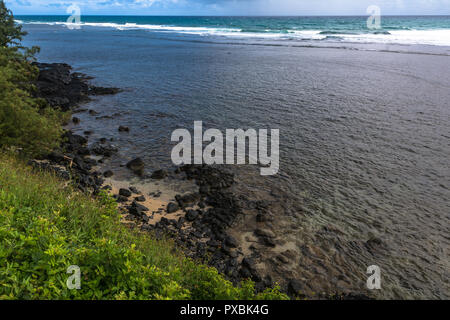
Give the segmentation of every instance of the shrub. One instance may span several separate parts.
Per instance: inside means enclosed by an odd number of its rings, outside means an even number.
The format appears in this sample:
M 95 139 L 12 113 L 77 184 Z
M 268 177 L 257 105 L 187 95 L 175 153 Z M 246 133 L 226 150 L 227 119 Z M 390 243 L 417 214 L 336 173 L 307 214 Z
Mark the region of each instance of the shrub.
M 38 71 L 29 61 L 37 50 L 36 48 L 29 49 L 20 46 L 20 41 L 25 34 L 19 26 L 15 25 L 13 17 L 10 11 L 6 9 L 4 2 L 0 0 L 0 147 L 14 147 L 22 149 L 25 154 L 36 155 L 47 153 L 59 145 L 62 133 L 61 124 L 63 117 L 62 113 L 47 106 L 44 100 L 33 98 L 34 84 Z
M 126 228 L 120 221 L 116 203 L 108 196 L 102 195 L 96 200 L 64 186 L 63 182 L 48 173 L 36 172 L 19 161 L 8 156 L 0 155 L 0 299 L 283 299 L 287 297 L 275 288 L 256 295 L 252 282 L 246 281 L 238 288 L 218 274 L 217 270 L 190 260 L 177 253 L 170 241 L 158 241 L 149 236 Z M 66 272 L 69 265 L 78 265 L 81 270 L 81 290 L 69 290 L 65 283 L 69 276 Z

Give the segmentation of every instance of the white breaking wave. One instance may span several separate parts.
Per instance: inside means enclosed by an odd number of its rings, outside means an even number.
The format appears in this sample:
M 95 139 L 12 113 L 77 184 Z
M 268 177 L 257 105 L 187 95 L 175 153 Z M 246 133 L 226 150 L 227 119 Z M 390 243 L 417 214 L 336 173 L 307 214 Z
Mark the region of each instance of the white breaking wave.
M 368 43 L 372 42 L 376 43 L 397 44 L 423 44 L 427 45 L 450 46 L 450 29 L 436 29 L 434 30 L 403 30 L 389 31 L 390 34 L 371 34 L 349 35 L 341 35 L 342 39 L 345 41 Z M 340 36 L 340 35 L 333 35 L 336 36 Z
M 286 33 L 278 33 L 267 30 L 264 32 L 246 32 L 241 29 L 235 28 L 190 27 L 127 23 L 123 24 L 111 23 L 103 23 L 83 22 L 79 24 L 64 22 L 24 22 L 16 19 L 16 22 L 23 24 L 35 24 L 60 25 L 70 27 L 76 26 L 87 27 L 100 27 L 113 28 L 117 30 L 149 30 L 159 32 L 167 32 L 205 36 L 216 36 L 227 37 L 237 39 L 246 39 L 251 38 L 277 40 L 275 39 L 288 40 L 325 40 L 346 42 L 369 43 L 402 44 L 418 44 L 444 46 L 450 46 L 450 29 L 416 30 L 399 30 L 389 31 L 389 34 L 376 34 L 372 33 L 360 34 L 321 34 L 322 30 L 290 30 Z

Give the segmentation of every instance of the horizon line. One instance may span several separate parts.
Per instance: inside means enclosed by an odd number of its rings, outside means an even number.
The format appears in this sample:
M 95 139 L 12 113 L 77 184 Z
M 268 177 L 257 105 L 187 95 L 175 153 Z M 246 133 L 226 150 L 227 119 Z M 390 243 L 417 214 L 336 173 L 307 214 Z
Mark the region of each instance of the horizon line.
M 129 14 L 123 15 L 117 14 L 83 14 L 80 16 L 128 16 L 151 17 L 366 17 L 370 15 L 178 15 L 176 14 L 172 15 L 168 15 L 148 14 L 149 15 Z M 419 17 L 423 16 L 446 17 L 450 17 L 450 14 L 389 14 L 385 14 L 381 17 Z M 33 14 L 26 13 L 28 14 L 14 14 L 14 16 L 33 16 L 37 15 L 44 16 L 70 16 L 70 14 L 41 14 L 37 13 Z

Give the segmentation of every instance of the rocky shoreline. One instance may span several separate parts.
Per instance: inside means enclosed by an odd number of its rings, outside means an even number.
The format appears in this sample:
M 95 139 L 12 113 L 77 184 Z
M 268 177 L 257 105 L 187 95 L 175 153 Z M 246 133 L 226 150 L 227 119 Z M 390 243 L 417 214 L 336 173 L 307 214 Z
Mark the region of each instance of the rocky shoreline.
M 119 150 L 112 141 L 104 138 L 88 145 L 90 132 L 85 131 L 83 136 L 75 134 L 67 129 L 64 134 L 64 141 L 59 151 L 55 151 L 43 158 L 30 161 L 31 165 L 37 168 L 50 171 L 73 184 L 81 191 L 96 195 L 102 190 L 108 190 L 118 202 L 123 218 L 130 227 L 151 233 L 159 239 L 166 237 L 172 238 L 188 257 L 199 260 L 212 266 L 234 283 L 250 277 L 255 283 L 257 290 L 262 290 L 275 284 L 270 274 L 263 274 L 255 268 L 256 262 L 253 254 L 244 251 L 238 240 L 229 233 L 228 229 L 234 225 L 250 201 L 230 191 L 235 181 L 234 174 L 220 167 L 201 165 L 183 165 L 172 172 L 158 170 L 147 176 L 144 172 L 145 164 L 140 158 L 130 160 L 126 166 L 133 174 L 158 181 L 169 176 L 175 176 L 180 180 L 194 181 L 196 188 L 192 192 L 175 195 L 172 200 L 151 209 L 143 204 L 149 202 L 148 197 L 157 198 L 161 195 L 156 193 L 146 194 L 131 186 L 116 188 L 104 182 L 115 174 L 111 169 L 100 173 L 97 167 L 105 159 L 114 155 Z M 79 109 L 80 105 L 89 101 L 91 96 L 120 93 L 118 88 L 97 87 L 90 84 L 91 77 L 73 71 L 69 65 L 58 63 L 35 63 L 41 72 L 36 83 L 38 97 L 46 99 L 51 106 L 74 113 L 83 111 L 93 115 L 97 114 L 95 110 Z M 260 244 L 269 248 L 276 247 L 275 235 L 269 226 L 274 218 L 263 201 L 257 201 L 251 205 L 257 209 L 254 234 Z M 302 286 L 296 279 L 287 279 L 279 285 L 291 296 L 302 296 Z M 344 295 L 323 296 L 322 298 L 347 299 L 361 299 L 367 296 L 348 294 Z M 128 132 L 129 128 L 119 125 L 118 130 L 122 132 Z M 81 119 L 72 115 L 72 123 L 79 123 Z
M 138 227 L 142 230 L 154 233 L 157 238 L 170 237 L 182 248 L 188 256 L 208 263 L 236 283 L 245 278 L 252 278 L 256 283 L 257 288 L 261 290 L 273 284 L 270 277 L 264 277 L 255 270 L 251 258 L 242 257 L 243 253 L 239 250 L 237 241 L 225 231 L 241 212 L 239 202 L 234 194 L 227 190 L 234 182 L 234 175 L 215 167 L 205 166 L 185 165 L 175 170 L 174 174 L 183 175 L 182 179 L 194 180 L 200 191 L 176 196 L 174 202 L 170 202 L 165 209 L 165 213 L 183 212 L 185 214 L 176 220 L 162 217 L 154 224 L 149 217 L 149 209 L 141 204 L 146 198 L 135 188 L 123 188 L 114 196 L 128 220 L 134 221 L 133 227 Z M 109 141 L 102 139 L 88 147 L 88 137 L 74 134 L 69 130 L 64 133 L 64 141 L 59 152 L 53 152 L 44 158 L 30 161 L 34 167 L 52 171 L 64 179 L 72 181 L 80 191 L 96 194 L 103 189 L 111 189 L 109 185 L 104 185 L 105 177 L 110 177 L 113 173 L 109 170 L 102 173 L 93 170 L 98 161 L 88 156 L 109 157 L 119 150 Z M 37 96 L 46 99 L 52 107 L 59 107 L 64 111 L 75 111 L 80 104 L 88 102 L 91 95 L 114 94 L 121 90 L 114 88 L 95 87 L 89 84 L 91 77 L 72 71 L 70 65 L 62 64 L 35 63 L 40 72 L 36 85 L 38 90 Z M 127 163 L 127 167 L 137 175 L 142 175 L 145 164 L 138 158 Z M 157 170 L 149 177 L 156 180 L 165 178 L 168 173 L 164 170 Z M 270 244 L 270 235 L 261 232 L 262 239 Z M 72 121 L 77 124 L 80 120 L 73 115 Z M 128 131 L 128 128 L 120 126 L 119 131 Z M 128 200 L 134 194 L 134 200 Z

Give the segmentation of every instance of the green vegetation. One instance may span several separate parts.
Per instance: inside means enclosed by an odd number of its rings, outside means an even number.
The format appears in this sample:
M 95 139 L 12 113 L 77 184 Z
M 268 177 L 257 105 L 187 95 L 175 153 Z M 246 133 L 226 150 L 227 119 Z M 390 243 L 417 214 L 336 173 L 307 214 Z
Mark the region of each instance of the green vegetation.
M 106 195 L 95 199 L 75 191 L 49 173 L 35 172 L 20 161 L 5 155 L 0 155 L 0 299 L 221 299 L 279 299 L 287 297 L 274 288 L 259 294 L 255 294 L 252 282 L 248 281 L 237 287 L 222 277 L 215 269 L 199 264 L 176 253 L 170 241 L 158 241 L 149 236 L 129 229 L 120 222 L 116 203 Z M 81 270 L 81 289 L 68 290 L 66 283 L 69 276 L 66 272 L 69 265 L 78 265 Z
M 34 98 L 33 93 L 35 89 L 32 83 L 36 78 L 38 70 L 30 63 L 37 48 L 28 49 L 21 46 L 20 41 L 25 34 L 19 26 L 15 25 L 12 13 L 5 7 L 4 2 L 0 0 L 0 148 L 9 148 L 14 147 L 21 150 L 26 155 L 39 155 L 45 153 L 59 145 L 62 133 L 61 124 L 64 118 L 63 114 L 47 106 L 44 100 Z
M 20 47 L 19 41 L 23 35 L 21 28 L 14 25 L 12 14 L 0 0 L 0 149 L 0 252 L 0 299 L 283 299 L 287 297 L 275 288 L 256 295 L 252 281 L 245 281 L 238 288 L 218 274 L 217 270 L 183 257 L 174 247 L 170 241 L 157 241 L 148 235 L 126 228 L 121 222 L 116 203 L 105 194 L 95 198 L 78 192 L 50 173 L 36 171 L 25 164 L 23 157 L 45 153 L 59 145 L 62 130 L 60 124 L 61 114 L 48 108 L 43 101 L 33 98 L 32 80 L 36 77 L 36 70 L 30 63 L 33 51 Z M 66 273 L 70 265 L 79 265 L 81 272 L 81 289 L 68 289 L 66 282 L 71 275 Z M 21 150 L 22 160 L 12 155 L 11 149 Z

